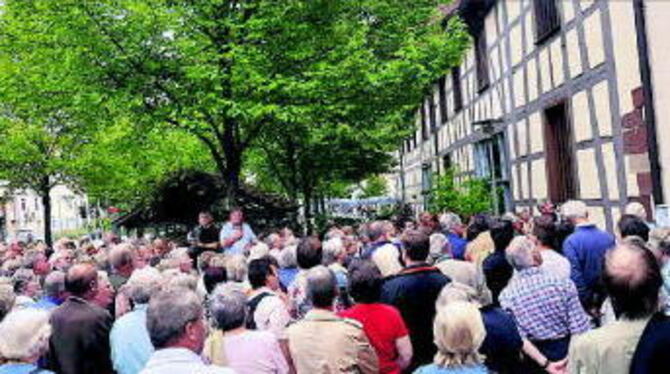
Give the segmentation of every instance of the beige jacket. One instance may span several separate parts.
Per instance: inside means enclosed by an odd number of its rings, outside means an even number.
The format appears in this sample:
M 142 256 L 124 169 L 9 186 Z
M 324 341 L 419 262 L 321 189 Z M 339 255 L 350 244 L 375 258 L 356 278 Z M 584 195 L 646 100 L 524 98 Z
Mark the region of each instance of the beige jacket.
M 322 374 L 337 373 L 378 373 L 378 359 L 363 330 L 361 324 L 357 321 L 338 317 L 333 312 L 321 309 L 312 309 L 306 315 L 304 319 L 290 326 L 287 331 L 290 352 L 298 374 L 304 374 L 318 373 Z

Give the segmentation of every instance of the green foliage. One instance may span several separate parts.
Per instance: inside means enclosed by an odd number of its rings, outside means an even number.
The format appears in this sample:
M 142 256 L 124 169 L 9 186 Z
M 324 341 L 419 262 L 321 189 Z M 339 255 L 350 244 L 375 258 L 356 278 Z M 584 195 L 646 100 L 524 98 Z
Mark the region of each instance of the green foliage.
M 375 175 L 366 179 L 362 184 L 362 193 L 361 198 L 366 198 L 384 196 L 388 193 L 387 180 L 383 176 L 379 175 Z
M 484 179 L 467 176 L 463 176 L 456 180 L 456 173 L 454 169 L 448 169 L 442 175 L 435 177 L 435 182 L 429 196 L 429 210 L 433 212 L 453 212 L 466 219 L 475 214 L 490 211 L 492 207 L 492 200 L 490 186 L 489 182 Z
M 462 23 L 453 18 L 444 29 L 436 0 L 391 1 L 299 0 L 202 1 L 178 0 L 5 0 L 0 21 L 1 67 L 4 72 L 0 86 L 9 88 L 0 100 L 10 99 L 19 107 L 30 104 L 23 121 L 44 128 L 45 120 L 67 113 L 67 127 L 77 131 L 73 141 L 62 146 L 58 156 L 77 157 L 47 168 L 50 175 L 71 176 L 97 199 L 140 201 L 163 175 L 182 166 L 219 171 L 234 195 L 242 173 L 274 191 L 308 201 L 315 195 L 338 195 L 347 185 L 388 170 L 393 162 L 390 154 L 411 130 L 416 106 L 438 77 L 459 61 L 469 39 Z M 19 161 L 23 168 L 31 162 Z

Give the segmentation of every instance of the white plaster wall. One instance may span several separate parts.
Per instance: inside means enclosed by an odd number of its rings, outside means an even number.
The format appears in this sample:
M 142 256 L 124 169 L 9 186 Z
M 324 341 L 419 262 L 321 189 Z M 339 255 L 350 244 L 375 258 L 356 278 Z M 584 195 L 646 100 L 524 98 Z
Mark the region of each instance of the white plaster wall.
M 656 124 L 659 148 L 659 157 L 662 170 L 662 183 L 665 200 L 670 202 L 670 145 L 670 98 L 670 11 L 670 1 L 646 1 L 647 10 L 646 14 L 647 20 L 647 31 L 650 54 L 650 59 L 656 115 Z

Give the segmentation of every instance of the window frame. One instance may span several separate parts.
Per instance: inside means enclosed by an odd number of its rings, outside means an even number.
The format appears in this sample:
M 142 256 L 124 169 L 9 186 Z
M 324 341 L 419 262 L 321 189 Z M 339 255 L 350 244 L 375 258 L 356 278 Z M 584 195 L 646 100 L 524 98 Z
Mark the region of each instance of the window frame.
M 535 44 L 542 44 L 560 31 L 562 26 L 562 19 L 561 12 L 559 8 L 557 0 L 533 0 L 533 12 L 535 32 Z M 540 10 L 545 11 L 540 14 Z

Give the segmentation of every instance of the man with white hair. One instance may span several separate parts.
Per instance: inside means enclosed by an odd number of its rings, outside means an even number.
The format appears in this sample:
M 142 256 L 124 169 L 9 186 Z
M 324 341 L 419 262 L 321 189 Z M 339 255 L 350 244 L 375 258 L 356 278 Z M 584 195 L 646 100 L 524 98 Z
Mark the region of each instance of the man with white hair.
M 561 214 L 575 226 L 574 232 L 566 238 L 563 244 L 563 253 L 570 262 L 571 268 L 571 277 L 577 288 L 580 300 L 585 310 L 595 318 L 604 300 L 604 293 L 599 281 L 601 274 L 605 252 L 614 247 L 615 241 L 612 235 L 600 229 L 593 223 L 589 221 L 588 210 L 584 202 L 573 200 L 565 203 L 561 208 Z
M 151 356 L 141 374 L 164 374 L 187 373 L 210 374 L 233 374 L 233 370 L 213 365 L 206 365 L 201 357 L 207 332 L 207 329 L 202 302 L 195 292 L 182 288 L 177 287 L 164 290 L 151 297 L 147 310 L 147 327 L 151 341 L 156 350 Z
M 590 321 L 579 301 L 577 291 L 571 280 L 559 278 L 546 273 L 540 266 L 541 257 L 536 249 L 532 240 L 524 236 L 520 236 L 513 239 L 506 250 L 506 257 L 517 273 L 499 295 L 499 301 L 502 308 L 512 313 L 518 325 L 522 338 L 529 340 L 547 359 L 539 366 L 545 370 L 552 362 L 563 360 L 567 355 L 571 337 L 584 332 L 590 329 Z M 528 371 L 533 372 L 538 369 L 535 364 L 528 362 L 534 367 Z
M 58 271 L 53 271 L 45 278 L 44 285 L 44 296 L 33 305 L 33 307 L 41 309 L 50 310 L 54 309 L 64 302 L 68 295 L 65 289 L 65 273 Z
M 126 283 L 133 272 L 134 266 L 133 252 L 134 248 L 129 244 L 121 244 L 114 247 L 109 254 L 109 262 L 114 272 L 109 276 L 109 280 L 115 291 L 118 291 L 120 287 Z
M 371 242 L 369 246 L 363 253 L 363 258 L 372 260 L 379 269 L 384 277 L 387 277 L 399 273 L 403 268 L 400 251 L 396 246 L 389 241 L 385 227 L 384 222 L 379 221 L 370 223 L 368 229 L 368 236 Z
M 161 274 L 156 269 L 148 267 L 134 271 L 126 284 L 130 298 L 134 304 L 133 310 L 119 318 L 113 325 L 110 335 L 111 356 L 114 368 L 118 374 L 137 374 L 145 365 L 154 350 L 150 340 L 146 325 L 146 311 L 150 297 L 159 290 L 162 280 Z
M 451 250 L 451 254 L 454 259 L 463 260 L 467 244 L 467 241 L 462 237 L 463 231 L 463 226 L 460 217 L 454 213 L 448 212 L 440 215 L 439 220 L 442 231 L 449 242 Z

